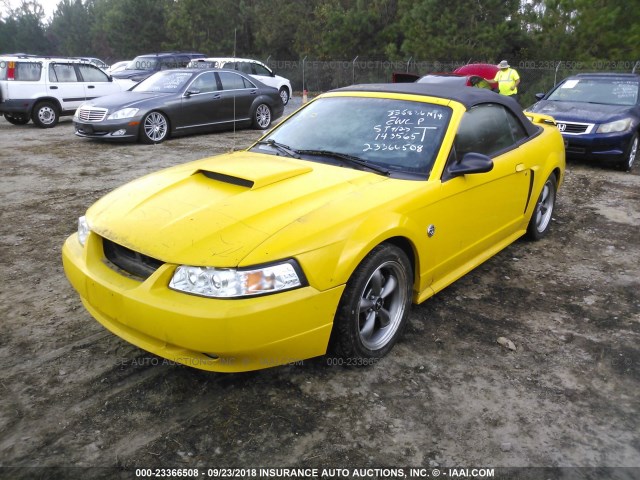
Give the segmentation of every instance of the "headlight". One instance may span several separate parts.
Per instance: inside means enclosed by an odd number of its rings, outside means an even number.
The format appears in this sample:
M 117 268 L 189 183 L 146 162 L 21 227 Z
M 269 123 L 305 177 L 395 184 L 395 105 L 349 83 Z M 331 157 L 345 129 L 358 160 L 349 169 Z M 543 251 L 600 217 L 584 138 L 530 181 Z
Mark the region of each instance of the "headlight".
M 136 115 L 139 109 L 137 108 L 126 108 L 117 111 L 109 115 L 107 119 L 110 120 L 114 120 L 121 119 L 130 118 Z
M 293 259 L 286 262 L 267 266 L 242 269 L 224 269 L 208 267 L 178 266 L 169 284 L 171 289 L 197 295 L 215 298 L 228 298 L 256 296 L 280 292 L 300 287 L 304 285 L 304 277 L 297 263 Z
M 85 245 L 88 236 L 90 232 L 90 228 L 85 216 L 78 217 L 78 229 L 77 231 L 79 243 L 83 246 Z
M 600 125 L 597 130 L 597 133 L 608 133 L 621 132 L 626 130 L 630 128 L 632 120 L 631 118 L 627 118 Z

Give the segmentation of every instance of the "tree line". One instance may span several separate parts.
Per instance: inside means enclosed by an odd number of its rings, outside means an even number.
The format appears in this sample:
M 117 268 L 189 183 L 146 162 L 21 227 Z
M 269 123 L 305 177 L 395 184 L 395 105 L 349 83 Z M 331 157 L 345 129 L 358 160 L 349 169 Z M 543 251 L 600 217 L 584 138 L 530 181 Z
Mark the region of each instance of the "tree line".
M 170 50 L 197 51 L 213 56 L 241 56 L 294 60 L 307 57 L 322 60 L 363 58 L 397 60 L 403 59 L 493 61 L 504 59 L 561 60 L 588 61 L 596 59 L 610 61 L 640 59 L 640 11 L 625 0 L 270 0 L 60 0 L 52 17 L 46 20 L 43 8 L 37 0 L 22 0 L 18 6 L 5 12 L 0 19 L 0 53 L 21 53 L 68 56 L 95 56 L 109 62 L 132 58 L 139 54 Z

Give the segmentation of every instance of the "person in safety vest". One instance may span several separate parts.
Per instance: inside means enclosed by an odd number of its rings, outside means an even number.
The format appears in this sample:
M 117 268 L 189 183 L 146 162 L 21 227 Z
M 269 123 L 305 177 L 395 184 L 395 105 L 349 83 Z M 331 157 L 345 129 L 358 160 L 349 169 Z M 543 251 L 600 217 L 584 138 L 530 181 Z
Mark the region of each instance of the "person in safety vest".
M 518 86 L 520 82 L 520 77 L 517 71 L 509 66 L 507 60 L 502 60 L 497 66 L 500 70 L 495 74 L 494 81 L 498 82 L 499 93 L 503 95 L 510 96 L 516 100 L 518 100 Z

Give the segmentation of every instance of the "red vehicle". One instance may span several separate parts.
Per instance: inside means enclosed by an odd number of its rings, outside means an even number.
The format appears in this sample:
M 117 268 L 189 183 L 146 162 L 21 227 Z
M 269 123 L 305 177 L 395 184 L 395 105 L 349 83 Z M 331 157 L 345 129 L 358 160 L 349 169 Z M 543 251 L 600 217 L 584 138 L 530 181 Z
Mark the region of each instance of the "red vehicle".
M 490 64 L 468 64 L 458 68 L 451 73 L 434 73 L 422 76 L 415 74 L 398 72 L 393 74 L 393 83 L 409 83 L 413 82 L 424 83 L 456 84 L 468 86 L 475 86 L 496 90 L 498 85 L 493 80 L 496 74 L 499 70 L 496 65 Z

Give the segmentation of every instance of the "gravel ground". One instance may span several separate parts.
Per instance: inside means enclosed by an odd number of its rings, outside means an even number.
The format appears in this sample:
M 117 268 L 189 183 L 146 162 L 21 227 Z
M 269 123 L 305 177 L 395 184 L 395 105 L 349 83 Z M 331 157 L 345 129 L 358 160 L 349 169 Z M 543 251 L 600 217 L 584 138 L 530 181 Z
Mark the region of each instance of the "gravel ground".
M 252 130 L 185 137 L 154 146 L 100 143 L 74 137 L 70 118 L 51 130 L 12 125 L 0 118 L 0 145 L 2 220 L 0 243 L 0 362 L 0 478 L 67 478 L 80 471 L 83 478 L 135 478 L 135 468 L 264 467 L 349 468 L 372 468 L 402 466 L 432 468 L 469 467 L 636 467 L 612 472 L 620 478 L 640 478 L 640 167 L 632 174 L 569 161 L 550 235 L 536 244 L 520 240 L 421 306 L 414 306 L 406 332 L 389 357 L 368 368 L 339 368 L 323 358 L 252 373 L 222 375 L 170 364 L 113 336 L 89 316 L 63 275 L 60 247 L 88 206 L 105 193 L 135 177 L 169 166 L 248 146 L 260 133 Z M 514 352 L 497 344 L 498 337 L 508 337 L 518 349 Z M 56 470 L 51 467 L 91 467 L 86 470 Z

